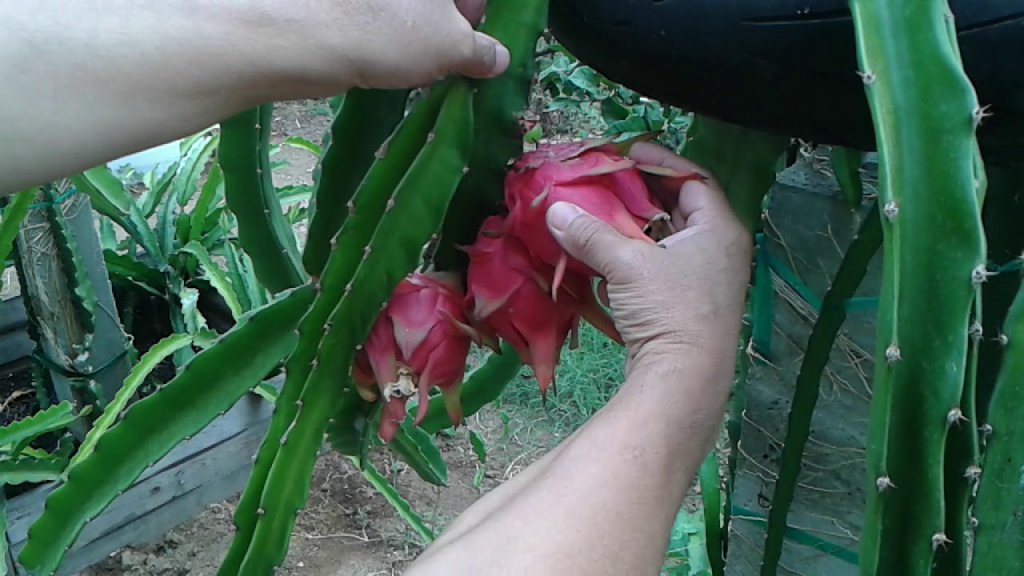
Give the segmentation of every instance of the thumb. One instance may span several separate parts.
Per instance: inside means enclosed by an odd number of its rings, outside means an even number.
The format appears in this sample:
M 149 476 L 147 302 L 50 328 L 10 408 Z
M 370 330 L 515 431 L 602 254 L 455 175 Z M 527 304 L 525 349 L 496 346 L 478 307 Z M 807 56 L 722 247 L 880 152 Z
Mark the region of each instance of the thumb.
M 609 225 L 573 204 L 565 202 L 557 202 L 550 207 L 546 214 L 547 224 L 552 234 L 566 252 L 592 268 L 605 278 L 609 278 L 613 276 L 633 259 L 634 251 L 633 241 L 619 233 Z
M 450 65 L 451 72 L 473 78 L 489 78 L 497 76 L 503 73 L 510 64 L 510 54 L 507 48 L 495 39 L 485 34 L 478 32 L 472 32 L 471 37 L 467 39 Z

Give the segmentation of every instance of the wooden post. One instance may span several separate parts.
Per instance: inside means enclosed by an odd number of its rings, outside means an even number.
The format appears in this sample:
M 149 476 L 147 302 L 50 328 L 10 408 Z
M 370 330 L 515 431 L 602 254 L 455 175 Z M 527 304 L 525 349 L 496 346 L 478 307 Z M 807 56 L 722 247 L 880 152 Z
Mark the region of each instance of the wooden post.
M 107 402 L 115 395 L 131 366 L 125 353 L 130 345 L 120 324 L 96 229 L 90 201 L 86 195 L 73 192 L 66 186 L 59 190 L 43 189 L 37 199 L 37 207 L 31 210 L 23 223 L 17 239 L 16 252 L 23 297 L 37 343 L 37 353 L 45 359 L 58 401 L 69 400 L 80 410 L 90 400 L 81 393 L 86 388 Z M 84 426 L 72 430 L 80 437 L 84 432 Z

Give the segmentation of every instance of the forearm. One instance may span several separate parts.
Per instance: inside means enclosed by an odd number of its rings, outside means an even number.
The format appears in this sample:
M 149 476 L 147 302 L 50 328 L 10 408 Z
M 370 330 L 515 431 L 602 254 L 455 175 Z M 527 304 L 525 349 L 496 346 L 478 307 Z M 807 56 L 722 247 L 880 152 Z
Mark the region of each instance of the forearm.
M 476 503 L 426 553 L 409 574 L 521 574 L 654 574 L 661 563 L 672 521 L 700 464 L 718 432 L 731 378 L 732 345 L 720 345 L 713 353 L 681 350 L 676 361 L 636 367 L 618 394 L 569 440 L 518 476 Z
M 67 2 L 14 0 L 0 4 L 0 18 L 5 22 L 5 34 L 0 35 L 0 77 L 5 85 L 0 95 L 0 191 L 5 194 L 88 168 L 128 153 L 190 134 L 237 112 L 264 101 L 287 98 L 300 83 L 284 75 L 287 54 L 288 22 L 272 14 L 261 14 L 261 7 L 267 10 L 277 2 L 189 2 L 182 0 L 144 3 L 133 0 L 72 0 Z

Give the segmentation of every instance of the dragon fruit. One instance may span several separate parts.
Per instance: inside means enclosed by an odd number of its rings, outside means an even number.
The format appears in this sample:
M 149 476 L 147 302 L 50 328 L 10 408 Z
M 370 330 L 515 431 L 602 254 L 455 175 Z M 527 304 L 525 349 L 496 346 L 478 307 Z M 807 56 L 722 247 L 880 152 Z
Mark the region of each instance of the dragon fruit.
M 397 286 L 382 313 L 378 316 L 367 340 L 358 352 L 353 368 L 353 378 L 362 397 L 369 402 L 382 397 L 385 403 L 380 424 L 380 436 L 386 442 L 391 440 L 406 415 L 406 404 L 409 397 L 418 392 L 416 424 L 426 416 L 429 390 L 436 385 L 441 391 L 452 423 L 457 426 L 462 420 L 459 392 L 471 343 L 480 340 L 479 334 L 468 322 L 462 310 L 464 297 L 456 277 L 441 273 L 417 273 L 406 278 Z
M 608 223 L 625 236 L 653 243 L 645 231 L 659 223 L 667 225 L 670 219 L 664 208 L 648 188 L 644 180 L 645 168 L 619 154 L 615 146 L 598 141 L 548 145 L 524 155 L 516 162 L 505 181 L 505 202 L 509 211 L 507 222 L 508 231 L 523 243 L 533 258 L 555 268 L 551 295 L 555 295 L 567 272 L 588 276 L 596 275 L 590 267 L 565 253 L 546 227 L 546 212 L 551 205 L 560 201 L 569 201 L 592 215 Z
M 569 272 L 565 282 L 558 290 L 559 301 L 551 296 L 554 268 L 533 258 L 518 237 L 501 233 L 506 225 L 500 217 L 490 217 L 484 223 L 476 242 L 463 250 L 469 255 L 466 304 L 471 320 L 483 330 L 492 333 L 506 341 L 516 350 L 523 362 L 531 366 L 542 394 L 553 384 L 555 368 L 559 360 L 561 349 L 569 335 L 574 333 L 582 316 L 611 337 L 621 342 L 621 338 L 607 314 L 596 303 L 588 277 Z

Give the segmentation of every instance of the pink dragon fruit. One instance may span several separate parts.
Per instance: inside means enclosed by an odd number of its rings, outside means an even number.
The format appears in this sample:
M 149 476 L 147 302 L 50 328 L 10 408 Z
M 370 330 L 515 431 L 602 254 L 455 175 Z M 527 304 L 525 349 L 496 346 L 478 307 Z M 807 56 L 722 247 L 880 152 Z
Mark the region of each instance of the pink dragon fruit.
M 439 273 L 417 273 L 406 278 L 397 286 L 383 311 L 378 317 L 365 344 L 358 353 L 353 368 L 353 378 L 363 398 L 368 401 L 375 401 L 380 393 L 385 403 L 380 425 L 380 436 L 386 442 L 391 440 L 406 415 L 406 402 L 409 397 L 418 392 L 417 424 L 426 416 L 429 390 L 435 386 L 441 389 L 451 421 L 456 427 L 462 420 L 458 389 L 461 385 L 470 344 L 480 336 L 468 323 L 462 308 L 464 297 L 457 280 L 453 276 Z
M 597 141 L 548 145 L 526 154 L 519 159 L 505 180 L 505 201 L 509 210 L 508 231 L 520 239 L 534 258 L 556 268 L 551 288 L 555 294 L 567 271 L 592 277 L 596 273 L 583 263 L 567 255 L 550 233 L 546 224 L 546 212 L 551 205 L 560 201 L 572 202 L 594 216 L 608 223 L 625 236 L 651 242 L 645 231 L 652 224 L 669 221 L 669 216 L 649 190 L 644 180 L 644 168 L 619 154 L 614 146 Z
M 506 227 L 501 217 L 490 217 L 484 223 L 476 242 L 465 249 L 470 261 L 467 276 L 467 306 L 471 318 L 475 324 L 505 340 L 516 350 L 523 362 L 531 366 L 543 395 L 554 381 L 554 372 L 566 339 L 578 326 L 579 318 L 583 317 L 620 343 L 621 339 L 608 315 L 597 304 L 587 277 L 569 272 L 565 282 L 558 292 L 560 299 L 556 302 L 551 295 L 552 267 L 532 259 L 526 248 L 516 237 L 501 232 Z

